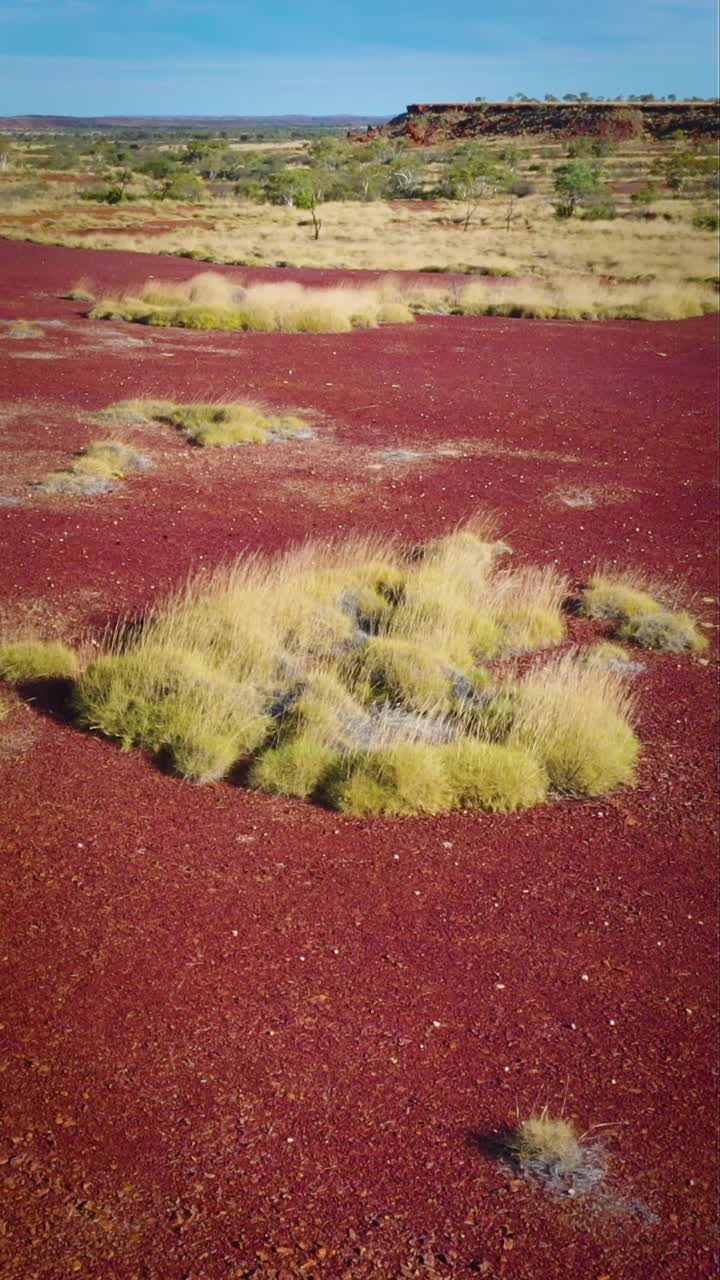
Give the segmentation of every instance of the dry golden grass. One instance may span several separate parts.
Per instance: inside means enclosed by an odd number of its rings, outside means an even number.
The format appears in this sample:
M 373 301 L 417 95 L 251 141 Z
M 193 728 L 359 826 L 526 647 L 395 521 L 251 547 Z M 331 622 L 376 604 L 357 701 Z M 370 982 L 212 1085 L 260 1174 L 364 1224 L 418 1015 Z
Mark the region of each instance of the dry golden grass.
M 202 272 L 186 282 L 161 284 L 153 280 L 118 297 L 106 297 L 96 302 L 90 313 L 91 319 L 123 319 L 165 327 L 311 333 L 348 332 L 354 328 L 368 328 L 387 323 L 413 323 L 413 313 L 400 296 L 388 296 L 387 289 L 363 287 L 307 287 L 291 282 L 243 285 L 217 272 Z
M 154 279 L 117 297 L 98 299 L 89 313 L 92 319 L 123 319 L 152 325 L 269 332 L 349 332 L 352 328 L 412 322 L 415 314 L 454 314 L 598 320 L 609 319 L 683 319 L 717 309 L 717 294 L 709 285 L 665 282 L 619 283 L 592 276 L 565 276 L 557 283 L 530 279 L 519 281 L 479 280 L 447 288 L 437 281 L 424 285 L 407 285 L 397 278 L 386 277 L 371 287 L 306 288 L 292 282 L 244 286 L 217 272 L 203 272 L 182 284 L 159 284 Z

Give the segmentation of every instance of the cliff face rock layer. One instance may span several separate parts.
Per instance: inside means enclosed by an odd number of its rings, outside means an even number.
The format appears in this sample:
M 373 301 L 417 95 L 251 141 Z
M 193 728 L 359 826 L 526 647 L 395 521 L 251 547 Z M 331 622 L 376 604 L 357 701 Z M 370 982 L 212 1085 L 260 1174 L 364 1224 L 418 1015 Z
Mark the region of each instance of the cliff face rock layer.
M 691 137 L 711 137 L 717 135 L 719 126 L 718 106 L 714 103 L 545 103 L 467 103 L 413 104 L 382 128 L 368 128 L 366 137 L 403 137 L 422 146 L 486 135 L 509 135 L 530 134 L 554 136 L 581 136 L 606 137 L 618 140 L 646 136 L 659 139 L 669 137 L 679 129 Z

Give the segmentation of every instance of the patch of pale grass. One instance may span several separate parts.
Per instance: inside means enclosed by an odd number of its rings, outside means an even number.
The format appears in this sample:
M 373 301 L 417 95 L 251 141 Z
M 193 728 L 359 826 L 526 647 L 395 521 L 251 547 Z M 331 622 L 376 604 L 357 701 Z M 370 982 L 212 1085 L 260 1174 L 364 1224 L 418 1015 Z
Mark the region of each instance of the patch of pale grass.
M 679 653 L 687 651 L 702 652 L 708 647 L 708 639 L 699 631 L 697 621 L 688 613 L 684 611 L 675 612 L 662 611 L 654 613 L 646 612 L 636 616 L 629 617 L 618 630 L 617 634 L 620 639 L 631 641 L 641 647 L 668 653 Z
M 369 287 L 306 287 L 291 281 L 243 285 L 215 272 L 204 272 L 183 283 L 168 284 L 151 281 L 120 296 L 100 299 L 89 313 L 92 319 L 123 319 L 161 326 L 206 329 L 320 333 L 343 332 L 390 323 L 411 323 L 415 316 L 401 297 L 389 298 L 386 290 Z
M 270 440 L 286 439 L 310 433 L 309 423 L 300 416 L 291 414 L 273 414 L 252 402 L 228 401 L 181 403 L 157 400 L 134 400 L 111 405 L 106 412 L 110 418 L 168 423 L 178 429 L 193 443 L 204 446 L 230 446 L 249 443 L 265 443 Z
M 513 1146 L 519 1165 L 528 1169 L 543 1167 L 556 1170 L 563 1175 L 575 1173 L 583 1161 L 583 1151 L 574 1123 L 562 1117 L 552 1117 L 545 1107 L 540 1113 L 532 1116 L 520 1123 L 516 1131 Z
M 146 456 L 117 441 L 105 440 L 91 443 L 79 452 L 68 469 L 50 474 L 36 486 L 44 493 L 66 493 L 91 494 L 108 491 L 114 487 L 114 482 L 125 478 L 130 471 L 146 467 L 148 463 Z

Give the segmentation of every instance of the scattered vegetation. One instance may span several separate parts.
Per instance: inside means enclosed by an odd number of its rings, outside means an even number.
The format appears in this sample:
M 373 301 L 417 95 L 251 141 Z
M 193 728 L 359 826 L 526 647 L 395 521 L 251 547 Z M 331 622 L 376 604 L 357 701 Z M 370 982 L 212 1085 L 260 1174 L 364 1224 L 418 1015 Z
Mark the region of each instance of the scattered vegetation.
M 42 679 L 71 678 L 77 675 L 79 668 L 77 655 L 65 644 L 55 641 L 43 641 L 31 639 L 0 645 L 0 677 L 11 682 L 21 682 Z
M 79 452 L 68 469 L 49 474 L 37 487 L 41 491 L 47 493 L 70 493 L 90 495 L 109 491 L 115 487 L 115 482 L 124 478 L 130 471 L 144 468 L 150 465 L 146 456 L 117 441 L 105 440 L 89 444 Z
M 110 406 L 106 414 L 111 418 L 115 417 L 167 423 L 178 429 L 193 443 L 203 446 L 230 446 L 247 443 L 261 443 L 310 435 L 311 431 L 308 421 L 300 416 L 289 414 L 274 414 L 253 403 L 236 401 L 200 402 L 184 404 L 161 400 L 131 400 Z
M 118 298 L 107 298 L 97 302 L 89 314 L 94 319 L 123 319 L 153 325 L 210 330 L 216 329 L 311 333 L 342 332 L 389 323 L 412 323 L 413 312 L 397 296 L 386 296 L 382 289 L 365 287 L 313 288 L 290 282 L 243 286 L 218 273 L 204 272 L 181 284 L 159 283 L 153 280 Z

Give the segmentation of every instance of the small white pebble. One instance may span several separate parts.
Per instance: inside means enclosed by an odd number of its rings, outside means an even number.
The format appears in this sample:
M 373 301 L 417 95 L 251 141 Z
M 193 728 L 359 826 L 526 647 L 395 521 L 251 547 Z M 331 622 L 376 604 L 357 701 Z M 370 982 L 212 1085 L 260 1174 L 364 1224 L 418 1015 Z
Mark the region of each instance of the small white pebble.
M 584 972 L 581 976 L 581 980 L 587 982 L 589 981 L 589 976 L 585 973 Z

